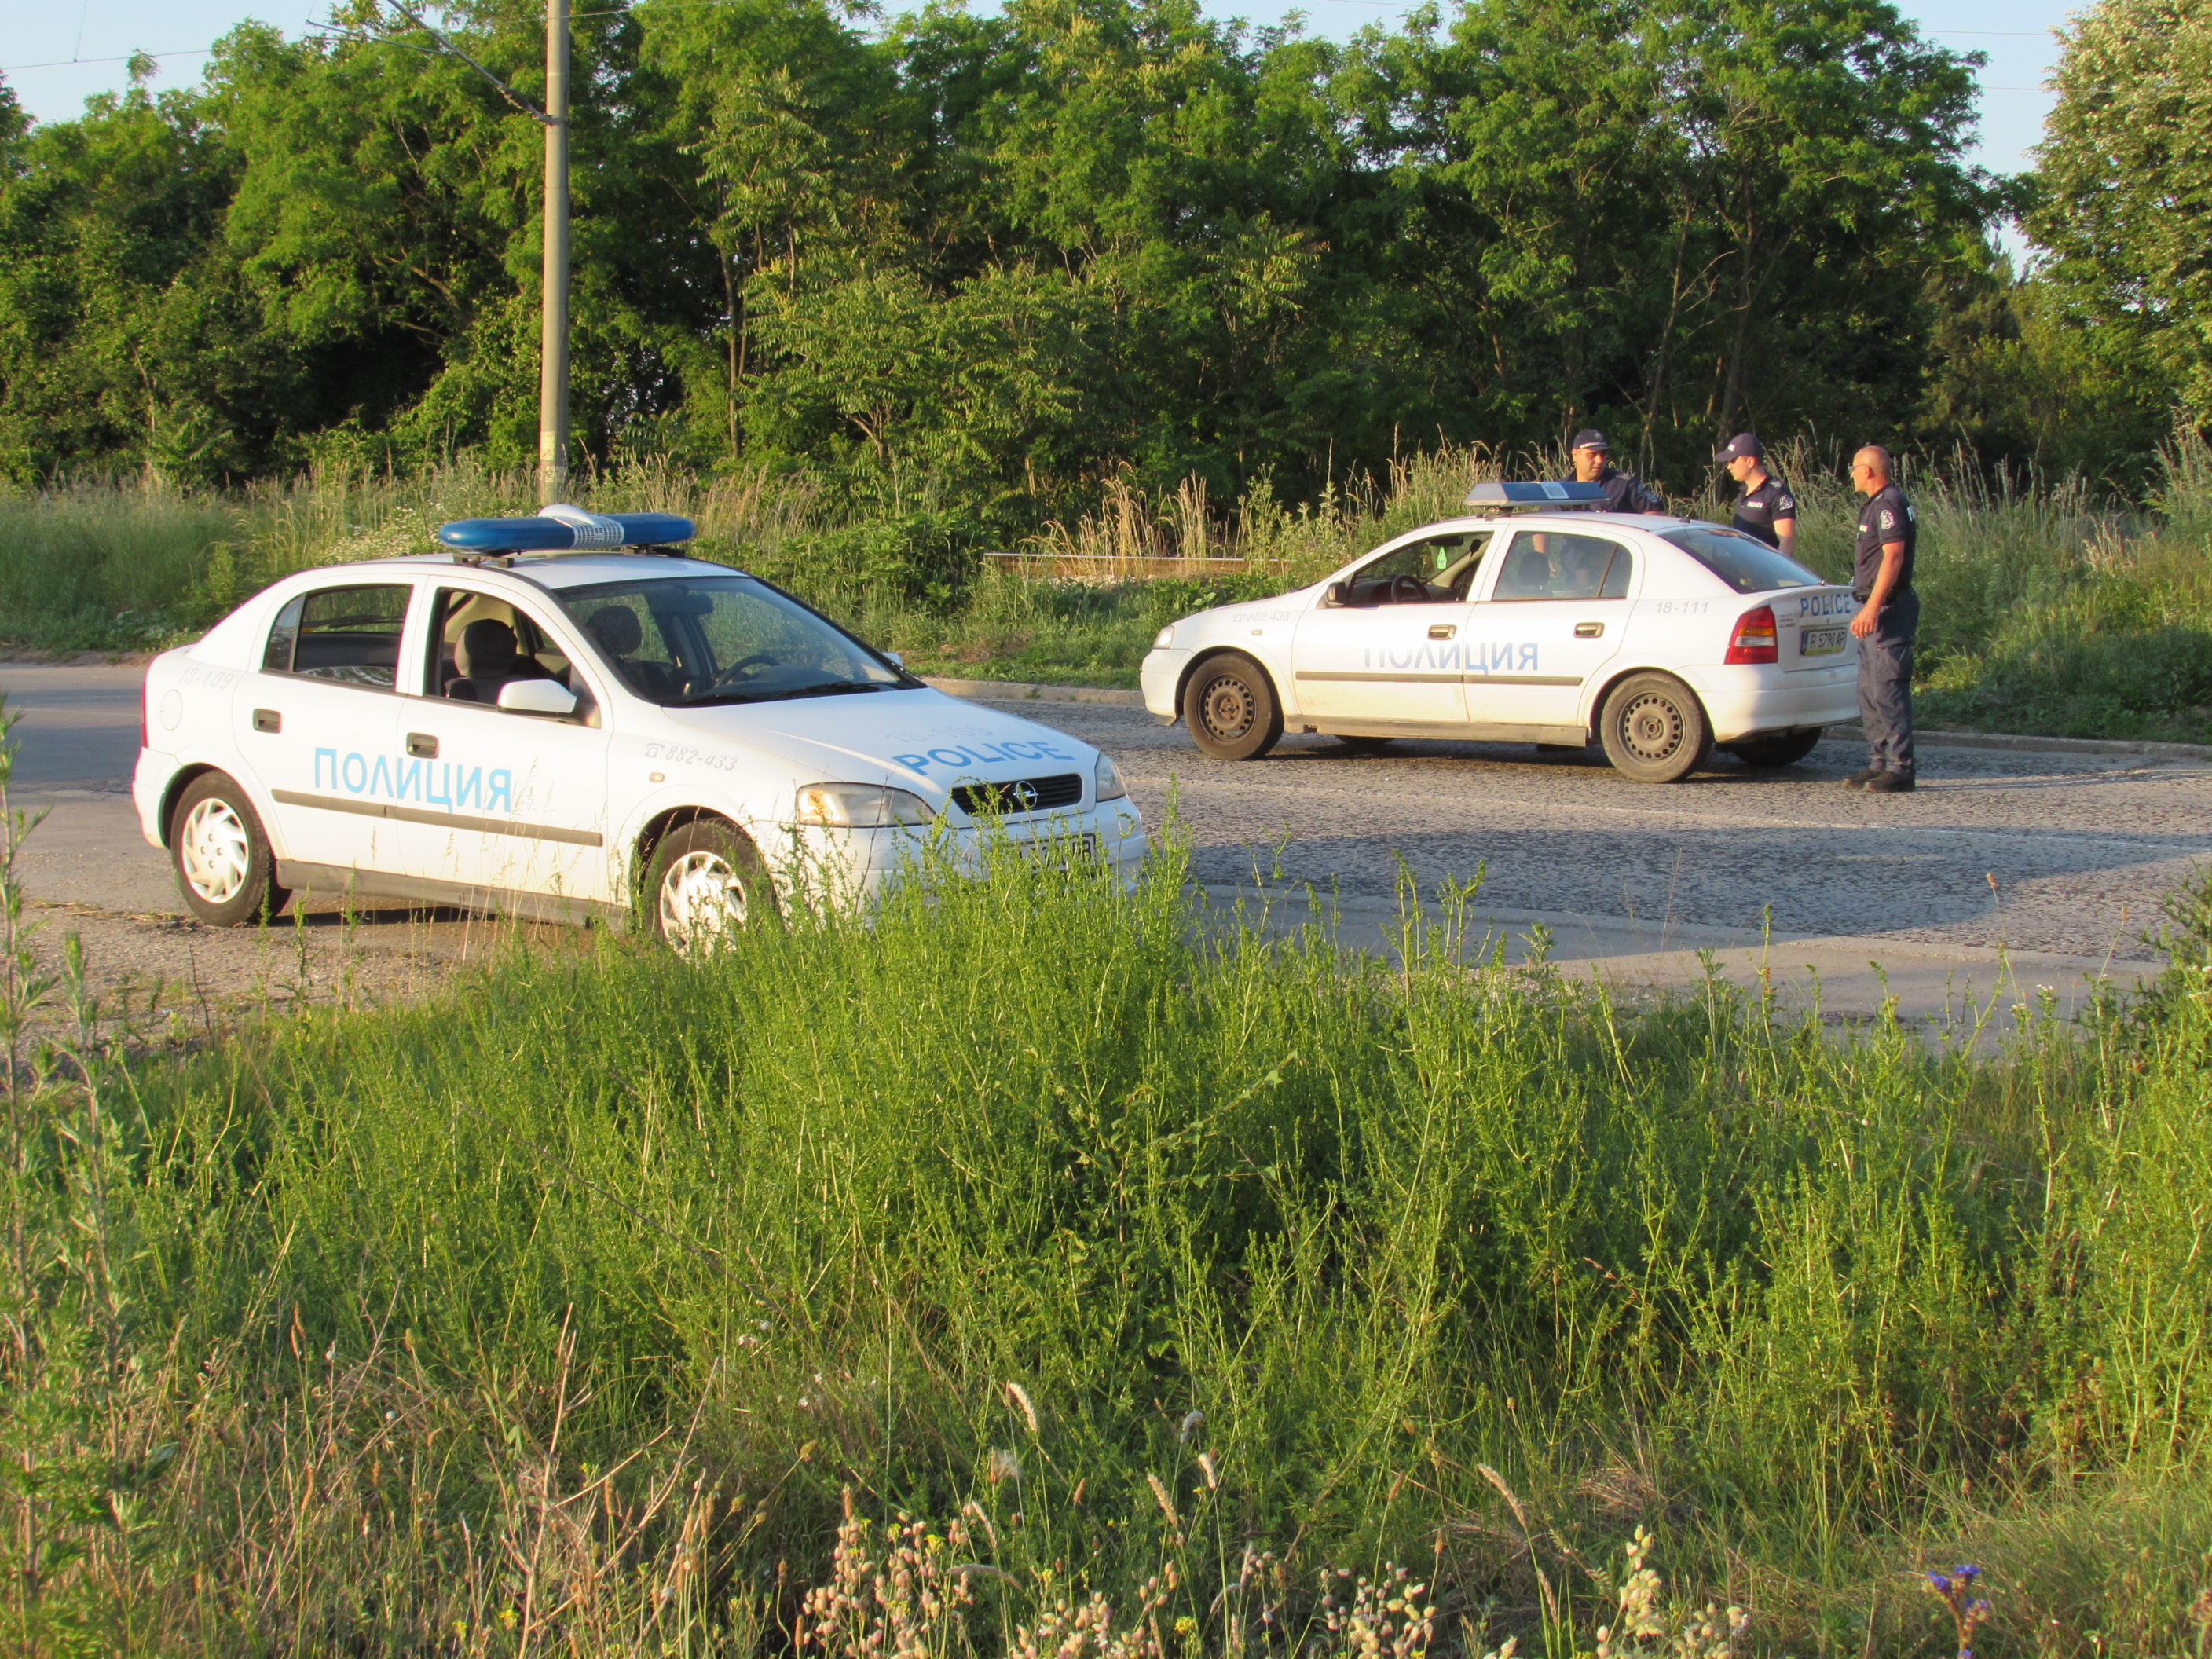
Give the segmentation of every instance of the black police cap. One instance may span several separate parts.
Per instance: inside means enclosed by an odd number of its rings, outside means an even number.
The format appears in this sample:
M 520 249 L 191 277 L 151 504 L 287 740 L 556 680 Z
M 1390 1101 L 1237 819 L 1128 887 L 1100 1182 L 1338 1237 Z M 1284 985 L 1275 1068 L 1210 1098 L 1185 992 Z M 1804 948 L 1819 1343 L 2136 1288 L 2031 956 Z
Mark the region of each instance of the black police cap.
M 1737 434 L 1717 453 L 1716 461 L 1725 463 L 1737 458 L 1763 459 L 1763 446 L 1754 433 L 1744 432 Z
M 1607 441 L 1601 430 L 1586 428 L 1576 434 L 1570 446 L 1571 449 L 1594 449 L 1603 453 L 1610 448 Z

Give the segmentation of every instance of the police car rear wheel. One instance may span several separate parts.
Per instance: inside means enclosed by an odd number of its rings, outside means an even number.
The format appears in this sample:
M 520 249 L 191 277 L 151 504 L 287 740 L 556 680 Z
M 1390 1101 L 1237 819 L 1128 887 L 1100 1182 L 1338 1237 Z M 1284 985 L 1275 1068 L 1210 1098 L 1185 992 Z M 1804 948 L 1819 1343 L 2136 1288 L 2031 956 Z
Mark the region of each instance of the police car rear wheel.
M 1821 728 L 1727 745 L 1728 750 L 1747 767 L 1757 769 L 1778 769 L 1795 764 L 1811 754 L 1822 737 Z
M 1702 707 L 1690 689 L 1668 675 L 1648 673 L 1632 676 L 1615 688 L 1606 699 L 1601 720 L 1601 741 L 1608 761 L 1626 776 L 1642 782 L 1672 783 L 1686 776 L 1710 756 L 1711 736 Z
M 773 905 L 765 869 L 752 843 L 734 826 L 719 819 L 702 818 L 672 830 L 654 849 L 645 884 L 656 937 L 683 955 L 698 955 L 726 946 Z
M 1282 735 L 1282 719 L 1271 684 L 1264 670 L 1249 658 L 1231 653 L 1207 660 L 1191 678 L 1185 689 L 1183 706 L 1184 722 L 1198 748 L 1216 758 L 1236 761 L 1256 758 L 1272 749 Z
M 211 771 L 191 781 L 179 798 L 172 817 L 171 851 L 180 893 L 191 914 L 205 924 L 223 927 L 249 926 L 280 914 L 291 895 L 276 884 L 275 860 L 258 818 L 241 787 L 226 775 Z

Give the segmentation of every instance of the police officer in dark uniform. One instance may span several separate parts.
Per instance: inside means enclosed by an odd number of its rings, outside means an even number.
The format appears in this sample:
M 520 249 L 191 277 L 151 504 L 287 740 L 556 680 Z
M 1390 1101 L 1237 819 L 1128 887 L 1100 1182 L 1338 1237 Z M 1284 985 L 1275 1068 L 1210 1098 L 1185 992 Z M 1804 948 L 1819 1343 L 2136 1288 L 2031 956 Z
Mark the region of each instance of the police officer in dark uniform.
M 1625 473 L 1609 465 L 1607 456 L 1609 446 L 1602 432 L 1596 429 L 1584 429 L 1576 434 L 1570 449 L 1574 474 L 1561 483 L 1601 483 L 1605 490 L 1605 511 L 1632 514 L 1657 514 L 1664 511 L 1664 503 L 1633 474 Z
M 1753 433 L 1738 433 L 1717 455 L 1741 489 L 1732 517 L 1732 528 L 1757 538 L 1794 559 L 1796 504 L 1785 483 L 1766 469 L 1762 444 Z
M 1845 778 L 1845 786 L 1882 793 L 1912 791 L 1916 786 L 1910 687 L 1920 604 L 1912 582 L 1917 531 L 1912 507 L 1893 480 L 1891 456 L 1879 446 L 1869 446 L 1857 452 L 1850 466 L 1853 486 L 1867 499 L 1858 520 L 1853 588 L 1862 605 L 1850 628 L 1859 641 L 1858 696 L 1869 752 L 1868 767 Z

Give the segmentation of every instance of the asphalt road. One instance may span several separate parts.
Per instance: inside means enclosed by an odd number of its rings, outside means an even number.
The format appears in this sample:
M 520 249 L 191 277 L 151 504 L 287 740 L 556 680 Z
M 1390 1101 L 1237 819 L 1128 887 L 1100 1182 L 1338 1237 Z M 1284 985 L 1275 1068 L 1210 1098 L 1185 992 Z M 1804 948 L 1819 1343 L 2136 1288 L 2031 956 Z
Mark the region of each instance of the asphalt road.
M 1194 842 L 1197 877 L 1224 902 L 1261 884 L 1310 884 L 1337 896 L 1340 933 L 1353 945 L 1387 939 L 1401 862 L 1430 895 L 1442 879 L 1483 878 L 1478 907 L 1522 955 L 1532 927 L 1547 928 L 1553 956 L 1628 984 L 1679 984 L 1700 974 L 1699 949 L 1747 983 L 1764 967 L 1787 994 L 1850 1015 L 1868 1013 L 1894 995 L 1908 1013 L 1956 1010 L 1964 996 L 2033 1000 L 2039 986 L 2070 1004 L 2107 963 L 2123 980 L 2145 968 L 2161 896 L 2212 863 L 2212 765 L 2057 753 L 1924 749 L 1919 792 L 1873 798 L 1839 786 L 1863 751 L 1832 741 L 1798 768 L 1754 775 L 1724 757 L 1680 786 L 1630 784 L 1592 755 L 1538 755 L 1526 746 L 1413 742 L 1356 757 L 1327 738 L 1292 738 L 1260 763 L 1216 763 L 1139 708 L 1031 702 L 1018 710 L 1113 753 L 1155 828 L 1174 810 Z M 182 922 L 165 858 L 140 840 L 125 790 L 137 751 L 138 668 L 0 665 L 9 708 L 21 711 L 13 802 L 49 811 L 21 863 L 33 898 L 106 935 L 125 978 L 175 974 L 180 934 L 198 983 L 290 975 L 301 986 L 358 974 L 373 993 L 516 936 L 550 942 L 562 935 L 447 913 L 383 912 L 347 925 L 328 912 L 253 948 Z

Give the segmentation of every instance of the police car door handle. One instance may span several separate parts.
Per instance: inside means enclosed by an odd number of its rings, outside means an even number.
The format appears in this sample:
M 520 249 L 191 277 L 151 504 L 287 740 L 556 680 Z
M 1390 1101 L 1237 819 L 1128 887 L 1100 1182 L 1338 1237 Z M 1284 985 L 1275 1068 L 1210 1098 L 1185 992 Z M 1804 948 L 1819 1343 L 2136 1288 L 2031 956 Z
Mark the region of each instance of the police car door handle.
M 1431 640 L 1448 641 L 1455 637 L 1455 625 L 1447 624 L 1436 624 L 1429 627 L 1427 635 Z
M 276 733 L 282 732 L 282 715 L 280 711 L 266 708 L 255 708 L 252 713 L 252 722 L 253 730 L 259 732 Z
M 1576 624 L 1573 631 L 1576 638 L 1592 639 L 1601 637 L 1604 630 L 1604 623 L 1601 622 L 1587 622 Z
M 436 759 L 439 753 L 439 739 L 434 735 L 418 732 L 410 732 L 406 735 L 405 746 L 407 754 L 413 758 Z

